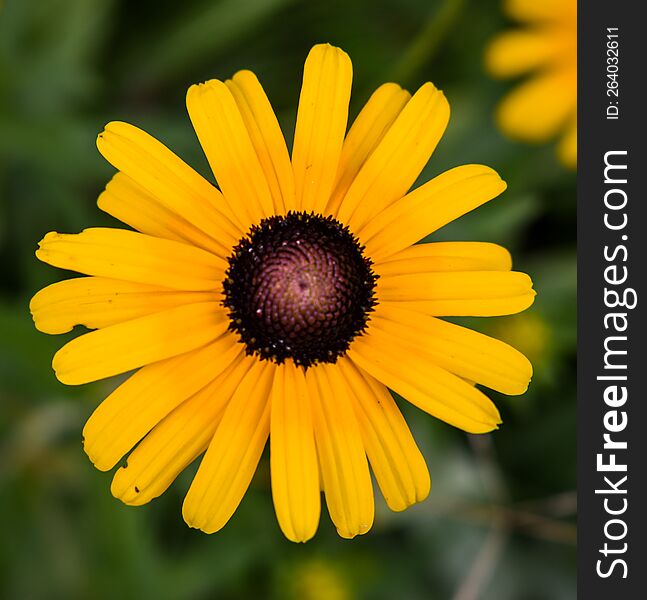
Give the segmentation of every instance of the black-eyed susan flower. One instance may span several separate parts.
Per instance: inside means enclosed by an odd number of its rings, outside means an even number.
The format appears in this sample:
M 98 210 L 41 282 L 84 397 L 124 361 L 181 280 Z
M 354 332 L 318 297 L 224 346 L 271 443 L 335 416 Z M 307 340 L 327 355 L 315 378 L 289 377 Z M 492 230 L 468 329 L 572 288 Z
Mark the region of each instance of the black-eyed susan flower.
M 450 117 L 446 97 L 429 82 L 412 95 L 391 82 L 377 89 L 346 134 L 352 71 L 348 55 L 329 45 L 317 45 L 305 63 L 292 157 L 261 85 L 252 73 L 244 70 L 225 82 L 214 80 L 189 88 L 187 110 L 218 183 L 217 189 L 154 138 L 128 123 L 111 122 L 98 137 L 98 149 L 119 170 L 98 199 L 99 207 L 135 230 L 92 228 L 75 235 L 48 233 L 36 253 L 43 262 L 86 275 L 53 284 L 37 293 L 30 304 L 37 328 L 50 334 L 66 332 L 78 324 L 94 330 L 68 342 L 54 355 L 53 366 L 59 381 L 76 386 L 138 369 L 99 405 L 83 429 L 85 451 L 98 469 L 109 470 L 130 453 L 113 478 L 112 493 L 126 503 L 139 506 L 162 494 L 184 468 L 206 451 L 184 501 L 183 516 L 189 525 L 213 533 L 225 525 L 243 498 L 269 437 L 272 495 L 280 527 L 289 539 L 303 542 L 314 535 L 319 522 L 321 489 L 339 535 L 349 538 L 367 531 L 373 523 L 374 503 L 369 464 L 388 505 L 397 512 L 427 497 L 431 485 L 425 462 L 388 388 L 427 412 L 467 432 L 482 433 L 498 427 L 499 411 L 473 382 L 510 394 L 521 394 L 527 387 L 532 368 L 524 356 L 503 343 L 439 318 L 448 315 L 500 315 L 521 312 L 534 301 L 530 277 L 512 270 L 509 252 L 494 243 L 416 243 L 429 233 L 502 193 L 506 185 L 492 169 L 479 165 L 458 166 L 407 194 L 439 141 Z
M 565 165 L 575 167 L 577 158 L 577 122 L 576 118 L 577 98 L 577 9 L 575 0 L 505 0 L 506 13 L 513 19 L 521 23 L 520 28 L 500 34 L 492 42 L 486 51 L 486 67 L 494 77 L 507 78 L 529 75 L 527 80 L 514 89 L 502 100 L 497 110 L 497 121 L 503 132 L 511 138 L 533 143 L 542 143 L 559 136 L 558 156 Z

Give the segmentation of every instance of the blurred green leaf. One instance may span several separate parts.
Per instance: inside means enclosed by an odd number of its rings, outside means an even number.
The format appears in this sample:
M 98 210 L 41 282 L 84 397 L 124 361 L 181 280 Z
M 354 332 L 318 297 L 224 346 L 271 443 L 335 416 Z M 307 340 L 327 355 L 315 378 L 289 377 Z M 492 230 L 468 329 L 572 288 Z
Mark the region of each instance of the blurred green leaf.
M 232 42 L 251 35 L 262 24 L 265 19 L 294 0 L 249 0 L 242 2 L 235 0 L 218 0 L 214 2 L 196 3 L 166 27 L 166 31 L 158 31 L 148 35 L 146 43 L 138 46 L 137 54 L 131 58 L 128 68 L 129 74 L 126 79 L 135 85 L 144 89 L 159 85 L 181 73 L 187 66 L 200 61 L 205 55 L 212 56 L 225 50 Z

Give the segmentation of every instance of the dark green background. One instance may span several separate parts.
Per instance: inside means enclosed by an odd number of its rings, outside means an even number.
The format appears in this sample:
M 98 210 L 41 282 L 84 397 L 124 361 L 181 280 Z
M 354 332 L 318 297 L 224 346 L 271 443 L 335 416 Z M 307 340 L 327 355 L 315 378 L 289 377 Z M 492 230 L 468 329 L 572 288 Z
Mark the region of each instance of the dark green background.
M 486 40 L 508 24 L 497 1 L 358 0 L 351 1 L 237 0 L 170 2 L 111 0 L 6 0 L 0 4 L 0 475 L 0 598 L 12 599 L 390 598 L 419 599 L 556 600 L 575 596 L 575 176 L 557 163 L 552 146 L 535 148 L 509 142 L 498 133 L 492 119 L 494 105 L 509 86 L 489 80 L 481 64 Z M 531 310 L 516 317 L 471 320 L 470 325 L 513 342 L 533 360 L 536 373 L 529 392 L 521 397 L 495 397 L 505 424 L 489 436 L 468 436 L 401 402 L 430 467 L 433 483 L 431 498 L 402 514 L 390 513 L 380 498 L 372 532 L 351 542 L 339 539 L 325 513 L 316 538 L 303 546 L 284 540 L 273 516 L 266 456 L 241 506 L 223 532 L 209 536 L 190 529 L 181 520 L 181 503 L 194 469 L 184 474 L 163 497 L 142 508 L 126 507 L 109 495 L 110 475 L 96 472 L 82 451 L 80 431 L 85 420 L 115 381 L 73 388 L 57 383 L 49 364 L 62 339 L 36 333 L 27 310 L 33 292 L 65 275 L 35 261 L 36 242 L 49 230 L 74 232 L 91 225 L 116 225 L 95 207 L 96 198 L 113 171 L 95 150 L 95 136 L 110 119 L 128 120 L 152 133 L 210 178 L 207 167 L 185 112 L 184 94 L 191 83 L 249 68 L 257 73 L 276 109 L 290 144 L 303 62 L 311 45 L 324 40 L 342 47 L 352 56 L 355 76 L 351 111 L 354 116 L 376 86 L 390 79 L 413 89 L 429 79 L 446 92 L 453 111 L 449 128 L 421 179 L 425 180 L 451 166 L 477 161 L 495 167 L 510 186 L 497 200 L 435 234 L 432 239 L 483 240 L 506 244 L 514 254 L 516 268 L 531 273 L 540 294 Z

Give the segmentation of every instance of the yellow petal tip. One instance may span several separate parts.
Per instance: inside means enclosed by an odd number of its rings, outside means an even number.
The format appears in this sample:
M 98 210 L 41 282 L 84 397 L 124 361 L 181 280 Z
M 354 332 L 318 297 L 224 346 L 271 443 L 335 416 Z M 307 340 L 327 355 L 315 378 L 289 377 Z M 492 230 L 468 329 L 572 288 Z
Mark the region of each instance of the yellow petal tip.
M 126 130 L 136 128 L 127 122 L 115 120 L 109 122 L 105 125 L 103 130 L 97 135 L 97 146 L 99 146 L 100 142 L 105 138 L 106 134 L 124 134 Z
M 310 60 L 314 59 L 318 60 L 322 58 L 325 53 L 332 51 L 340 58 L 346 62 L 351 63 L 351 60 L 349 56 L 345 51 L 338 47 L 326 42 L 314 45 L 311 49 L 306 59 L 306 63 Z
M 369 531 L 372 527 L 372 523 L 368 524 L 364 524 L 350 530 L 346 530 L 337 528 L 338 535 L 344 539 L 353 539 L 359 535 L 363 535 Z
M 295 532 L 287 532 L 283 531 L 283 533 L 288 540 L 294 543 L 300 543 L 302 544 L 307 542 L 314 537 L 316 532 L 316 528 L 315 530 L 308 532 L 303 532 L 299 534 Z
M 55 366 L 53 361 L 52 366 L 53 370 L 54 368 L 55 375 L 58 381 L 63 384 L 72 386 L 75 385 L 81 385 L 87 382 L 83 381 L 77 381 L 74 376 L 67 372 L 58 370 Z
M 192 84 L 188 89 L 186 93 L 186 100 L 187 104 L 188 104 L 190 100 L 196 96 L 201 93 L 201 87 L 205 84 L 201 83 L 195 83 L 197 84 Z

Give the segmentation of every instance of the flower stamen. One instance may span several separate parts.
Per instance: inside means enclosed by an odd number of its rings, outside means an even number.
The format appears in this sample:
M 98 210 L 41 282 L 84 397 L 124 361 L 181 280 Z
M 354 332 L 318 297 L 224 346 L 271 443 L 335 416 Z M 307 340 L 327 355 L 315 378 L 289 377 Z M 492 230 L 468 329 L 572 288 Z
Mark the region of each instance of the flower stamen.
M 288 358 L 306 368 L 319 362 L 334 362 L 345 353 L 353 339 L 363 332 L 376 302 L 374 291 L 377 277 L 372 271 L 370 259 L 364 256 L 357 238 L 334 218 L 303 212 L 291 212 L 284 216 L 274 216 L 253 227 L 234 249 L 228 260 L 229 265 L 223 285 L 225 297 L 224 304 L 229 309 L 230 329 L 239 335 L 249 354 L 281 364 Z

